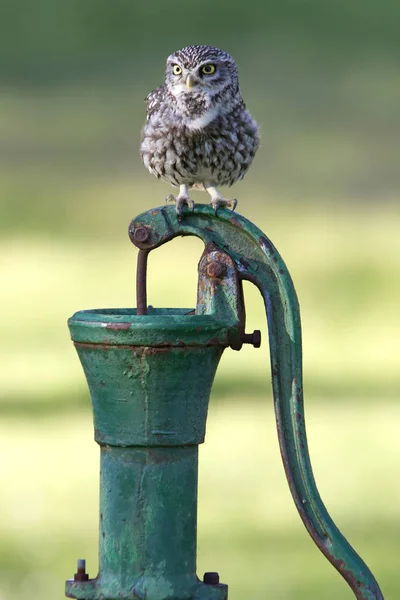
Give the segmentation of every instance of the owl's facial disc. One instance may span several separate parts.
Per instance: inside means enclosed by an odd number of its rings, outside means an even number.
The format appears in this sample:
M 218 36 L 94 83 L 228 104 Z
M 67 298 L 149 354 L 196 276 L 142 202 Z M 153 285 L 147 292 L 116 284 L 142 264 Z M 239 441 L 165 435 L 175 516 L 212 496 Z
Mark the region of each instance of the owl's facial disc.
M 206 60 L 194 65 L 179 64 L 173 55 L 172 60 L 167 60 L 167 67 L 166 80 L 171 92 L 176 96 L 193 92 L 198 94 L 212 96 L 221 91 L 231 80 L 229 70 L 224 63 L 217 60 Z

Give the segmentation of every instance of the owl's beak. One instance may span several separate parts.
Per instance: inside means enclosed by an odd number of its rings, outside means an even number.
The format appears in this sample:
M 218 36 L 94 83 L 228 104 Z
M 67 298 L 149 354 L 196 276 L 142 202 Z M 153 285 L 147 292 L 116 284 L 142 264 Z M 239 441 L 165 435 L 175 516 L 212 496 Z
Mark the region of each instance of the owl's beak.
M 187 90 L 190 91 L 193 86 L 195 85 L 195 81 L 192 75 L 189 74 L 186 79 L 185 83 L 186 83 Z

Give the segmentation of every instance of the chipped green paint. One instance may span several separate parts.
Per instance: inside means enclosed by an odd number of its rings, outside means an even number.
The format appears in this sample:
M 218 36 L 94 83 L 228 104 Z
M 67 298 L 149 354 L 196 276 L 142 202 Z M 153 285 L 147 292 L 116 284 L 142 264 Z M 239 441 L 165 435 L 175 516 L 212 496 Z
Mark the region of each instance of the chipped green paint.
M 380 600 L 383 596 L 371 572 L 334 524 L 321 500 L 313 477 L 307 445 L 302 394 L 302 359 L 300 313 L 292 281 L 285 265 L 272 243 L 257 227 L 241 216 L 223 209 L 215 216 L 210 206 L 197 206 L 193 213 L 188 212 L 179 220 L 172 206 L 147 211 L 132 221 L 129 232 L 133 244 L 144 250 L 151 250 L 180 235 L 195 235 L 205 242 L 205 251 L 200 261 L 197 307 L 194 312 L 188 309 L 150 309 L 144 316 L 131 309 L 80 311 L 68 321 L 89 385 L 94 411 L 95 437 L 101 448 L 99 575 L 87 581 L 67 581 L 67 596 L 89 600 L 226 600 L 227 586 L 201 583 L 196 574 L 197 450 L 204 437 L 209 395 L 220 357 L 227 346 L 239 350 L 244 340 L 245 316 L 241 280 L 250 280 L 258 287 L 264 299 L 268 321 L 273 391 L 280 447 L 287 478 L 298 512 L 315 543 L 344 578 L 359 600 Z

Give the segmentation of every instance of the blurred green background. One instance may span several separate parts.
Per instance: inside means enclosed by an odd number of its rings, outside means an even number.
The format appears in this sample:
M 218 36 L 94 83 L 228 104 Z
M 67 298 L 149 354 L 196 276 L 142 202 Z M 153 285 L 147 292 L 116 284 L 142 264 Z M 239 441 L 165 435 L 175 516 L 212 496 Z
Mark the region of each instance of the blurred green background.
M 306 413 L 313 466 L 322 497 L 337 524 L 373 570 L 387 599 L 399 598 L 400 486 L 396 475 L 400 462 L 400 352 L 400 201 L 400 70 L 400 3 L 396 0 L 311 0 L 229 1 L 28 0 L 23 3 L 2 0 L 0 7 L 0 143 L 1 395 L 0 600 L 62 600 L 64 580 L 73 574 L 77 557 L 86 557 L 91 576 L 97 569 L 98 449 L 93 441 L 90 403 L 83 375 L 68 334 L 66 319 L 80 308 L 134 305 L 135 252 L 126 235 L 129 220 L 143 210 L 160 205 L 170 188 L 151 177 L 141 166 L 138 150 L 147 92 L 162 83 L 165 57 L 184 45 L 203 43 L 219 46 L 233 54 L 239 66 L 242 91 L 249 108 L 261 125 L 263 141 L 250 173 L 234 190 L 240 212 L 260 226 L 278 247 L 292 274 L 300 300 L 303 321 Z M 201 448 L 199 526 L 199 572 L 217 570 L 230 588 L 230 599 L 329 600 L 352 598 L 352 593 L 311 542 L 294 509 L 281 466 L 272 408 L 264 310 L 257 292 L 248 284 L 245 289 L 249 328 L 264 328 L 262 350 L 226 351 L 213 388 L 206 444 Z M 196 264 L 202 250 L 199 240 L 183 239 L 151 254 L 149 301 L 156 306 L 194 306 L 196 290 Z

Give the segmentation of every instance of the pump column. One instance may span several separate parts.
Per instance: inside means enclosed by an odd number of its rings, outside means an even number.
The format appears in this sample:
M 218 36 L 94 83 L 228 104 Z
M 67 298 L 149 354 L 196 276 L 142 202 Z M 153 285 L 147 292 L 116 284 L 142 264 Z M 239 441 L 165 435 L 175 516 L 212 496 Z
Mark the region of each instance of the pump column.
M 226 344 L 209 344 L 221 331 L 221 325 L 204 315 L 186 317 L 187 321 L 182 332 L 182 316 L 173 314 L 177 309 L 141 316 L 132 309 L 124 312 L 123 322 L 115 309 L 111 315 L 100 311 L 83 311 L 70 318 L 70 328 L 88 383 L 93 407 L 95 438 L 101 449 L 99 551 L 99 575 L 94 579 L 67 581 L 66 590 L 68 597 L 90 600 L 227 600 L 227 586 L 216 582 L 200 582 L 196 574 L 197 494 L 198 472 L 198 445 L 204 441 L 209 396 L 216 369 Z M 208 333 L 204 344 L 193 344 L 191 340 L 199 340 L 199 328 Z

